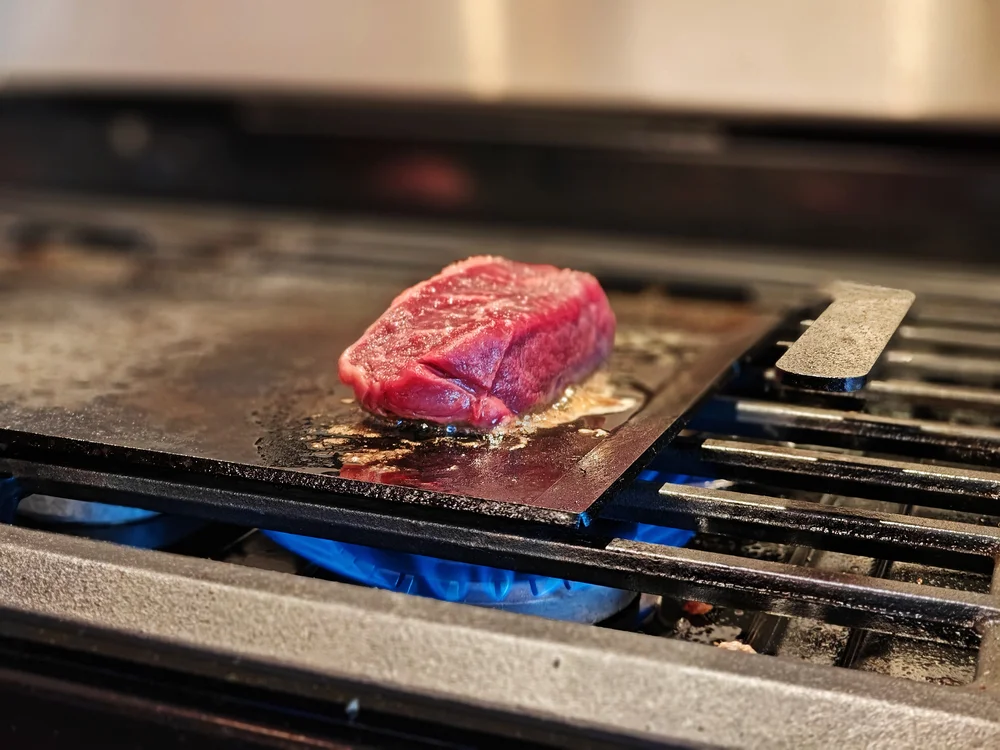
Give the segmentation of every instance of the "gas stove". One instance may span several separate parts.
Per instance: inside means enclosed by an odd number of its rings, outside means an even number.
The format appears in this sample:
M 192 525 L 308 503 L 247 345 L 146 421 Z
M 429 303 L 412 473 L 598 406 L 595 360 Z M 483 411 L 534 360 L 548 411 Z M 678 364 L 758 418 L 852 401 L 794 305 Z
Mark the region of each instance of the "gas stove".
M 507 739 L 525 747 L 717 746 L 993 746 L 999 740 L 995 560 L 999 548 L 1000 290 L 995 269 L 961 270 L 944 258 L 911 265 L 886 255 L 814 252 L 640 236 L 634 226 L 568 228 L 555 206 L 546 227 L 524 214 L 500 228 L 434 208 L 383 219 L 384 196 L 350 215 L 309 214 L 271 205 L 251 210 L 207 199 L 233 165 L 223 149 L 215 187 L 179 179 L 168 196 L 143 189 L 143 163 L 122 178 L 143 200 L 92 182 L 113 162 L 84 164 L 77 185 L 51 161 L 29 178 L 0 162 L 0 177 L 18 186 L 0 195 L 0 279 L 6 298 L 0 390 L 0 558 L 9 574 L 0 585 L 0 688 L 5 746 L 57 746 L 60 732 L 106 746 L 109 721 L 124 746 L 255 747 L 477 747 Z M 302 313 L 334 294 L 341 319 L 364 318 L 384 294 L 470 250 L 583 268 L 597 273 L 633 329 L 622 368 L 644 403 L 645 422 L 573 423 L 572 450 L 506 451 L 449 480 L 453 459 L 417 454 L 390 472 L 346 472 L 330 416 L 342 407 L 328 377 L 327 316 Z M 836 348 L 853 304 L 838 279 L 862 285 L 878 307 L 846 370 Z M 0 132 L 30 155 L 33 135 L 0 115 Z M 95 132 L 106 106 L 84 102 L 75 133 Z M 487 164 L 490 157 L 469 146 L 463 164 Z M 743 217 L 727 215 L 738 233 L 754 230 Z M 557 172 L 568 164 L 548 152 L 543 163 Z M 633 195 L 643 179 L 624 176 Z M 247 175 L 261 165 L 247 154 Z

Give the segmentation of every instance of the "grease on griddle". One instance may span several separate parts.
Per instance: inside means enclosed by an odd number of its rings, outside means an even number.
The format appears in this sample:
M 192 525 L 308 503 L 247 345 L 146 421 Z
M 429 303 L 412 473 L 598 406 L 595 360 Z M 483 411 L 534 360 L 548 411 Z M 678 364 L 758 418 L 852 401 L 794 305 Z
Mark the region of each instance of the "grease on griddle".
M 264 462 L 271 466 L 374 483 L 428 489 L 436 492 L 481 497 L 496 501 L 529 504 L 570 473 L 579 470 L 579 460 L 613 441 L 616 433 L 698 355 L 719 342 L 714 328 L 726 328 L 704 310 L 695 314 L 671 308 L 670 317 L 694 318 L 683 332 L 652 315 L 620 315 L 615 347 L 604 368 L 545 411 L 524 416 L 509 426 L 486 435 L 427 423 L 381 420 L 365 413 L 346 387 L 325 377 L 307 378 L 276 393 L 259 420 L 265 435 L 255 446 Z
M 522 416 L 509 427 L 500 429 L 492 433 L 514 436 L 528 436 L 541 429 L 549 429 L 572 424 L 586 417 L 593 416 L 613 417 L 613 415 L 632 414 L 640 404 L 641 399 L 636 395 L 629 395 L 623 386 L 615 386 L 607 372 L 602 370 L 597 372 L 582 384 L 565 389 L 563 396 L 547 409 Z M 606 436 L 608 430 L 602 430 Z
M 403 420 L 391 421 L 365 414 L 353 401 L 341 400 L 336 413 L 317 416 L 310 420 L 302 440 L 308 449 L 307 463 L 314 467 L 317 461 L 339 471 L 341 476 L 384 482 L 387 472 L 397 479 L 407 468 L 400 463 L 417 452 L 438 448 L 461 451 L 464 459 L 470 451 L 515 451 L 526 448 L 538 432 L 566 429 L 597 439 L 607 436 L 614 427 L 624 422 L 641 405 L 642 397 L 639 392 L 626 386 L 615 386 L 606 372 L 600 371 L 580 385 L 567 388 L 562 397 L 547 409 L 523 416 L 511 424 L 486 433 L 464 431 L 461 427 Z M 451 464 L 444 471 L 457 471 L 457 464 Z

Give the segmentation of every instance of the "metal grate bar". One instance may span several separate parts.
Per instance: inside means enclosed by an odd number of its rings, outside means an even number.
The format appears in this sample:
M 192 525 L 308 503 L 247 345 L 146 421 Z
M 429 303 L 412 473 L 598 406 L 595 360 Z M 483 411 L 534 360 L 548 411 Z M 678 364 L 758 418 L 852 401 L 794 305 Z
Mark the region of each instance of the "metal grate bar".
M 866 403 L 881 403 L 910 407 L 925 406 L 937 409 L 973 410 L 993 415 L 1000 411 L 1000 390 L 989 385 L 961 385 L 926 381 L 904 377 L 869 380 L 863 389 L 849 393 L 822 393 L 783 389 L 780 394 L 781 403 L 811 405 L 823 405 L 844 411 L 854 411 L 863 409 Z M 773 389 L 777 383 L 777 376 L 772 368 L 763 370 L 755 383 L 753 370 L 746 373 L 742 380 L 732 385 L 726 392 L 728 396 L 759 400 L 768 389 Z
M 778 498 L 721 489 L 672 484 L 664 484 L 657 493 L 630 493 L 608 510 L 613 517 L 647 523 L 664 523 L 665 514 L 687 515 L 687 519 L 671 517 L 669 523 L 682 526 L 692 526 L 701 531 L 851 553 L 868 557 L 902 560 L 989 573 L 994 569 L 994 558 L 1000 550 L 1000 528 Z
M 541 537 L 545 530 L 506 532 L 484 529 L 476 525 L 417 521 L 351 508 L 327 506 L 236 491 L 206 489 L 160 480 L 114 477 L 99 472 L 25 464 L 19 468 L 35 482 L 82 499 L 110 498 L 113 502 L 181 513 L 189 511 L 218 517 L 236 507 L 255 516 L 260 527 L 331 538 L 348 539 L 352 542 L 648 593 L 711 601 L 732 607 L 825 619 L 837 624 L 975 643 L 974 626 L 984 619 L 1000 618 L 1000 604 L 987 595 L 844 574 L 834 574 L 786 564 L 737 558 L 730 555 L 591 536 L 572 541 Z
M 860 395 L 867 396 L 902 398 L 918 403 L 939 405 L 957 408 L 1000 409 L 1000 391 L 992 389 L 945 385 L 914 380 L 894 379 L 869 381 L 865 389 L 861 390 Z
M 974 685 L 982 689 L 986 689 L 995 691 L 1000 690 L 1000 624 L 991 623 L 982 628 L 981 644 L 979 648 Z
M 894 502 L 1000 515 L 1000 472 L 941 466 L 742 441 L 708 438 L 677 441 L 675 448 L 657 459 L 657 464 L 677 472 L 704 476 L 715 475 L 728 479 L 744 479 L 768 484 Z
M 981 688 L 995 690 L 1000 690 L 1000 622 L 993 621 L 981 628 L 982 636 L 977 659 L 975 684 Z M 991 581 L 990 593 L 993 597 L 1000 598 L 1000 566 L 994 569 Z
M 885 353 L 884 362 L 889 371 L 901 370 L 918 373 L 924 376 L 948 378 L 950 380 L 960 379 L 974 382 L 991 382 L 1000 380 L 1000 359 L 960 356 L 905 350 L 890 350 Z
M 913 325 L 904 325 L 899 328 L 897 334 L 900 340 L 913 343 L 923 344 L 950 349 L 964 349 L 979 350 L 987 352 L 1000 353 L 1000 332 L 971 330 L 963 328 L 954 328 Z
M 944 326 L 954 326 L 991 331 L 1000 331 L 1000 307 L 986 304 L 970 305 L 966 302 L 958 303 L 947 303 L 936 301 L 927 301 L 918 295 L 917 301 L 910 311 L 910 318 L 924 324 Z
M 680 549 L 633 541 L 617 539 L 608 544 L 607 551 L 624 552 L 643 560 L 643 567 L 657 570 L 667 577 L 689 583 L 696 597 L 730 606 L 740 606 L 778 614 L 824 619 L 832 623 L 892 633 L 905 632 L 909 635 L 975 643 L 979 638 L 972 632 L 983 622 L 994 619 L 1000 611 L 1000 602 L 987 595 L 852 574 L 835 573 L 781 563 L 740 558 L 695 550 Z
M 880 416 L 866 413 L 745 399 L 717 398 L 698 414 L 691 426 L 695 429 L 804 443 L 820 442 L 841 447 L 964 462 L 995 464 L 1000 444 L 1000 429 L 960 425 L 944 422 Z

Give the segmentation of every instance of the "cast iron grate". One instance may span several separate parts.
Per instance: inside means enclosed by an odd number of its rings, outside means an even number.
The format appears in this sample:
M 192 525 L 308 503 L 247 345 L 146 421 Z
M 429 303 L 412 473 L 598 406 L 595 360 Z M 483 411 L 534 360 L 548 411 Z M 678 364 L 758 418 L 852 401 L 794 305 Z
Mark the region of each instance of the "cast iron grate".
M 744 365 L 741 376 L 694 415 L 689 430 L 656 458 L 654 469 L 721 479 L 711 487 L 640 482 L 620 495 L 583 538 L 566 539 L 427 526 L 420 551 L 476 562 L 503 560 L 516 568 L 671 597 L 662 608 L 660 630 L 692 641 L 728 634 L 763 652 L 953 685 L 987 674 L 993 623 L 1000 611 L 991 583 L 1000 541 L 996 504 L 1000 498 L 1000 471 L 995 470 L 1000 412 L 987 408 L 1000 392 L 951 372 L 949 385 L 929 379 L 925 370 L 898 364 L 898 347 L 922 346 L 928 356 L 945 349 L 959 357 L 988 338 L 985 324 L 971 337 L 971 326 L 928 329 L 923 308 L 917 307 L 882 360 L 878 378 L 850 395 L 816 394 L 781 387 L 771 373 L 781 346 L 767 348 Z M 679 527 L 700 532 L 694 544 L 682 549 L 616 538 L 614 525 L 625 521 Z M 668 601 L 705 601 L 717 608 L 709 620 L 675 611 Z M 324 575 L 314 566 L 297 566 L 272 552 L 272 563 L 289 573 Z M 258 544 L 256 557 L 239 550 L 227 557 L 248 564 L 268 566 Z M 399 533 L 382 544 L 409 544 L 407 534 Z M 747 545 L 766 546 L 773 554 L 752 554 Z M 977 664 L 976 653 L 985 635 L 990 636 Z M 476 544 L 490 545 L 487 553 L 473 549 Z
M 207 520 L 318 536 L 686 600 L 702 601 L 736 612 L 757 612 L 739 632 L 759 650 L 775 654 L 799 616 L 821 624 L 843 641 L 833 661 L 843 666 L 865 666 L 881 637 L 903 635 L 940 648 L 981 649 L 976 668 L 981 680 L 993 671 L 995 623 L 1000 614 L 994 570 L 1000 546 L 1000 478 L 996 449 L 1000 441 L 1000 303 L 974 303 L 918 294 L 918 301 L 865 387 L 847 394 L 816 394 L 783 386 L 773 372 L 786 340 L 802 332 L 794 320 L 780 336 L 741 365 L 740 375 L 694 415 L 689 429 L 655 460 L 657 470 L 729 480 L 731 486 L 703 488 L 645 482 L 624 491 L 588 528 L 569 531 L 516 522 L 464 523 L 452 516 L 438 518 L 391 515 L 360 503 L 318 504 L 305 495 L 269 497 L 250 482 L 242 489 L 204 487 L 186 477 L 104 475 L 86 468 L 12 462 L 11 468 L 26 485 L 59 489 L 65 496 L 143 506 L 167 503 L 180 514 Z M 624 539 L 621 524 L 637 522 L 696 530 L 701 543 L 679 548 Z M 755 557 L 704 540 L 718 537 L 759 541 L 788 549 L 789 554 Z M 837 566 L 835 555 L 845 555 L 855 562 Z
M 895 364 L 893 356 L 900 346 L 912 346 L 922 328 L 923 314 L 919 306 L 883 359 L 878 377 L 850 395 L 816 394 L 783 388 L 771 374 L 781 346 L 767 347 L 743 365 L 741 375 L 695 414 L 688 430 L 656 458 L 654 469 L 719 478 L 713 487 L 639 482 L 620 496 L 585 533 L 575 537 L 548 536 L 535 529 L 464 528 L 430 522 L 405 522 L 351 509 L 330 510 L 332 537 L 374 539 L 376 545 L 667 596 L 658 619 L 659 633 L 691 640 L 741 639 L 759 652 L 955 685 L 989 673 L 992 626 L 1000 611 L 991 583 L 1000 541 L 995 505 L 1000 495 L 1000 473 L 994 469 L 1000 412 L 987 407 L 1000 392 L 952 373 L 950 385 L 929 380 L 924 371 Z M 176 551 L 316 577 L 327 575 L 243 532 Z M 619 524 L 636 522 L 697 530 L 696 542 L 685 549 L 632 541 L 616 535 Z M 963 356 L 967 327 L 955 328 L 955 335 L 919 342 L 930 354 L 944 346 Z M 710 618 L 686 615 L 670 602 L 705 601 L 716 607 Z
M 800 560 L 753 562 L 710 558 L 691 561 L 689 594 L 737 607 L 756 606 L 769 613 L 802 615 L 823 621 L 807 627 L 838 643 L 827 662 L 910 677 L 898 652 L 913 647 L 900 633 L 921 640 L 919 659 L 956 663 L 958 671 L 983 680 L 993 671 L 997 589 L 995 567 L 1000 534 L 997 504 L 999 500 L 997 379 L 983 379 L 991 371 L 996 318 L 985 305 L 978 319 L 944 323 L 937 320 L 944 303 L 933 299 L 915 309 L 881 362 L 879 374 L 862 390 L 848 395 L 814 394 L 781 388 L 771 369 L 781 345 L 749 364 L 742 378 L 695 415 L 689 430 L 656 460 L 660 469 L 716 476 L 738 484 L 728 490 L 664 485 L 651 492 L 632 492 L 607 512 L 614 517 L 673 524 L 702 531 L 798 547 Z M 759 650 L 776 653 L 801 622 L 763 617 L 744 632 Z M 949 686 L 961 681 L 944 673 L 923 678 Z M 822 492 L 820 503 L 795 498 L 802 492 Z M 978 664 L 970 655 L 983 636 Z M 656 557 L 663 552 L 643 549 L 636 553 Z M 948 359 L 959 363 L 953 371 L 943 368 Z M 931 373 L 925 363 L 934 362 L 941 368 Z

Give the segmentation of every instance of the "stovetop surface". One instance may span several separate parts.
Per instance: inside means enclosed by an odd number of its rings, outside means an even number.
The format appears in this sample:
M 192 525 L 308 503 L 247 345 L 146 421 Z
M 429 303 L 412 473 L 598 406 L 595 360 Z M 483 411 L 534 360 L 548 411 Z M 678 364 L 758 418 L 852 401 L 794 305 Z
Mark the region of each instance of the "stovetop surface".
M 850 394 L 816 394 L 780 386 L 773 363 L 804 328 L 794 315 L 765 338 L 689 417 L 686 429 L 655 455 L 647 474 L 626 486 L 576 533 L 515 524 L 471 525 L 460 515 L 394 515 L 374 503 L 322 504 L 305 491 L 199 477 L 196 462 L 169 466 L 138 462 L 141 476 L 110 454 L 95 456 L 27 441 L 5 464 L 27 491 L 170 511 L 184 520 L 162 517 L 116 527 L 69 527 L 19 518 L 48 532 L 0 528 L 0 552 L 20 574 L 0 590 L 7 637 L 55 646 L 66 660 L 82 649 L 116 664 L 186 673 L 283 696 L 341 704 L 349 724 L 354 700 L 378 717 L 419 714 L 438 726 L 471 725 L 552 745 L 585 735 L 592 744 L 659 739 L 685 744 L 801 746 L 837 735 L 845 746 L 937 740 L 957 746 L 989 746 L 1000 734 L 995 698 L 997 601 L 993 581 L 999 542 L 997 448 L 1000 444 L 997 288 L 955 277 L 921 280 L 917 301 L 865 388 Z M 367 590 L 285 550 L 260 529 L 286 531 L 636 592 L 622 611 L 592 627 L 475 612 L 472 607 Z M 176 358 L 193 355 L 206 374 L 196 381 L 173 380 L 170 409 L 143 408 L 167 425 L 174 419 L 195 445 L 218 432 L 241 442 L 258 436 L 232 421 L 198 423 L 199 414 L 215 414 L 223 383 L 258 398 L 256 372 L 241 359 L 178 345 Z M 677 298 L 677 310 L 699 297 L 714 309 L 779 311 L 799 304 L 811 286 L 785 277 L 704 286 L 704 273 L 680 295 L 686 261 L 673 267 L 681 280 L 672 290 L 661 282 L 670 267 L 666 256 L 648 285 Z M 39 390 L 20 392 L 52 424 L 76 425 L 70 436 L 92 441 L 94 422 L 75 422 L 66 404 L 44 414 L 51 384 L 36 378 Z M 638 523 L 699 532 L 685 548 L 644 541 L 626 533 Z M 86 378 L 52 368 L 50 377 L 70 378 L 59 399 L 110 381 L 103 372 Z M 156 365 L 112 356 L 103 361 L 162 384 Z M 207 341 L 220 316 L 198 313 L 189 319 Z M 352 262 L 351 267 L 382 289 L 386 271 Z M 252 347 L 266 374 L 280 348 Z M 298 374 L 317 360 L 303 334 Z M 292 305 L 322 299 L 326 282 L 310 281 L 316 291 Z M 39 316 L 66 318 L 49 296 Z M 717 480 L 706 487 L 678 482 L 680 474 Z M 257 311 L 249 304 L 246 340 L 254 338 Z M 105 542 L 163 549 L 168 555 L 109 546 Z M 47 289 L 60 262 L 36 274 Z M 268 295 L 303 288 L 276 280 Z M 91 282 L 114 289 L 122 280 L 113 274 Z M 251 439 L 240 456 L 262 460 Z M 214 391 L 195 387 L 222 373 Z M 809 710 L 810 727 L 788 718 Z M 247 293 L 233 273 L 230 294 Z M 133 262 L 104 262 L 103 274 Z M 517 696 L 527 687 L 534 698 L 528 706 Z M 724 654 L 718 644 L 755 653 Z M 69 352 L 80 337 L 64 336 Z M 303 377 L 305 396 L 317 385 Z
M 644 294 L 610 294 L 619 323 L 616 352 L 599 376 L 609 384 L 596 396 L 621 405 L 607 414 L 587 416 L 530 433 L 521 431 L 498 442 L 478 435 L 453 435 L 429 428 L 395 428 L 366 417 L 337 376 L 337 359 L 403 288 L 421 279 L 411 271 L 335 267 L 322 274 L 301 262 L 247 269 L 229 259 L 178 266 L 140 256 L 109 259 L 44 245 L 7 256 L 4 271 L 3 338 L 0 342 L 0 449 L 8 458 L 68 454 L 97 470 L 124 473 L 176 472 L 218 485 L 257 482 L 278 489 L 313 491 L 318 506 L 339 496 L 359 498 L 371 504 L 460 511 L 570 525 L 579 524 L 653 445 L 676 433 L 680 414 L 778 319 L 748 303 L 673 298 L 653 289 Z

